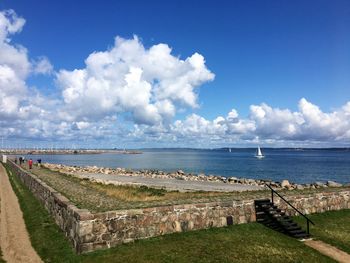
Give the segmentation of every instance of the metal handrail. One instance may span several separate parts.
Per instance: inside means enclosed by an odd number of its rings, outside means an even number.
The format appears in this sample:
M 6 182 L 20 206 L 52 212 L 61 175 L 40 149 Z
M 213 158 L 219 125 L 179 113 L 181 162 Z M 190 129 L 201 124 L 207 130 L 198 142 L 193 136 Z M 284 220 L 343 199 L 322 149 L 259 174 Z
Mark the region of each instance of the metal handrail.
M 306 219 L 307 223 L 307 234 L 309 234 L 309 222 L 311 222 L 314 226 L 315 224 L 315 223 L 305 215 L 296 208 L 288 201 L 276 191 L 269 185 L 268 184 L 264 184 L 271 190 L 271 200 L 273 205 L 274 203 L 274 192 L 277 195 L 290 206 L 302 216 Z

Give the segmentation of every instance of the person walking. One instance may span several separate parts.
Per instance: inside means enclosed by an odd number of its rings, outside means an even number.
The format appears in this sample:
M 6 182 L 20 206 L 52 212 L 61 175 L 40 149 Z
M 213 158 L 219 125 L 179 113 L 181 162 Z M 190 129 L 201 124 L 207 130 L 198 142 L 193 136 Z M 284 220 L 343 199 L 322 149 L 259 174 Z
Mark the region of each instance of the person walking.
M 29 168 L 30 169 L 32 169 L 33 161 L 31 158 L 28 162 Z

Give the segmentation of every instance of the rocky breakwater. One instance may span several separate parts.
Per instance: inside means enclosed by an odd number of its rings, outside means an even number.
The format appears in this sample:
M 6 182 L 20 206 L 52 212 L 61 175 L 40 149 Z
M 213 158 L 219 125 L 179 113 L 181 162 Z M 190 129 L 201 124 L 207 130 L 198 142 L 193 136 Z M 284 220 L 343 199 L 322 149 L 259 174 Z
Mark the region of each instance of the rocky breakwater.
M 294 190 L 315 189 L 333 187 L 341 187 L 344 185 L 333 181 L 309 183 L 310 184 L 300 184 L 292 183 L 287 180 L 283 180 L 280 182 L 262 179 L 253 179 L 232 177 L 228 177 L 213 175 L 186 173 L 181 170 L 174 172 L 166 172 L 158 170 L 134 170 L 123 168 L 109 168 L 93 166 L 86 166 L 82 167 L 78 166 L 71 166 L 59 164 L 44 163 L 43 166 L 51 170 L 79 177 L 80 174 L 99 174 L 129 176 L 139 176 L 148 178 L 171 179 L 190 181 L 195 181 L 214 182 L 230 184 L 240 184 L 245 185 L 262 186 L 269 185 L 274 188 L 281 189 Z

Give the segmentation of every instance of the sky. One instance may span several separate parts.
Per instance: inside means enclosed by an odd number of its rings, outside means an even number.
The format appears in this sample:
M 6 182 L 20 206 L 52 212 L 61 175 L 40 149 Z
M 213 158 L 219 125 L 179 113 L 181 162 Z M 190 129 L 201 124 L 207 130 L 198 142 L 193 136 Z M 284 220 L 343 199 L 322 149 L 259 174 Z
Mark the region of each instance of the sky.
M 191 147 L 202 148 L 227 147 L 253 147 L 259 144 L 266 147 L 350 147 L 350 1 L 344 1 L 166 1 L 31 1 L 1 0 L 0 5 L 0 127 L 1 147 L 76 147 L 95 148 Z

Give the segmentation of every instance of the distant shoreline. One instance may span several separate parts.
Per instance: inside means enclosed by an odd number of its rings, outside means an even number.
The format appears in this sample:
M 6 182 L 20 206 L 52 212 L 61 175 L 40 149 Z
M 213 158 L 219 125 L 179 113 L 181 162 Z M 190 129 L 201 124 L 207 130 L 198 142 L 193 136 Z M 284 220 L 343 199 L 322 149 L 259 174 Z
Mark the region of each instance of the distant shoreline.
M 93 166 L 71 166 L 62 164 L 44 163 L 43 167 L 52 170 L 78 177 L 87 179 L 105 184 L 108 183 L 120 185 L 127 184 L 145 185 L 158 188 L 166 188 L 170 190 L 190 191 L 194 190 L 201 191 L 232 191 L 232 187 L 239 191 L 250 190 L 263 190 L 267 184 L 277 189 L 296 190 L 313 189 L 333 187 L 349 187 L 349 184 L 343 184 L 333 181 L 298 184 L 285 179 L 280 182 L 267 179 L 257 179 L 230 177 L 215 175 L 186 173 L 181 170 L 170 172 L 166 172 L 152 169 L 150 170 L 145 169 L 139 170 L 135 170 L 123 168 L 113 168 Z
M 141 151 L 129 150 L 10 150 L 6 151 L 1 151 L 0 153 L 2 154 L 15 155 L 71 155 L 90 154 L 100 154 L 104 153 L 123 154 L 142 154 L 142 152 Z

